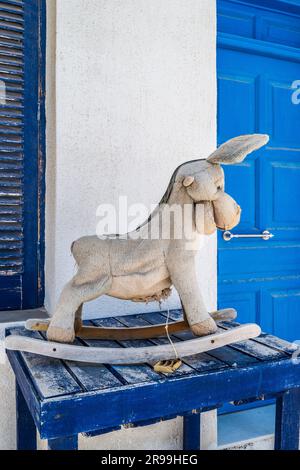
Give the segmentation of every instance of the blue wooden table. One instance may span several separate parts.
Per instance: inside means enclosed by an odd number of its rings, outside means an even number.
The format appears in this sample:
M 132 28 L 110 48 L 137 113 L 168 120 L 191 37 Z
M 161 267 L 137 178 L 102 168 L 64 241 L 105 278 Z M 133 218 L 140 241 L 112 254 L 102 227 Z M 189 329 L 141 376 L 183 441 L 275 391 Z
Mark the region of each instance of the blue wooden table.
M 26 353 L 8 351 L 8 357 L 16 376 L 17 444 L 18 449 L 36 449 L 36 427 L 42 439 L 47 439 L 49 449 L 77 449 L 78 433 L 94 436 L 119 429 L 122 425 L 141 426 L 183 415 L 183 446 L 185 450 L 196 450 L 200 448 L 200 428 L 201 412 L 217 408 L 228 402 L 241 403 L 245 401 L 276 397 L 277 407 L 276 412 L 275 449 L 298 449 L 299 443 L 300 399 L 300 365 L 292 357 L 294 350 L 291 344 L 268 334 L 263 334 L 259 338 L 214 350 L 209 353 L 195 355 L 184 359 L 182 367 L 170 376 L 155 372 L 150 364 L 131 366 L 93 365 L 52 359 Z M 166 312 L 155 313 L 96 320 L 87 323 L 102 326 L 142 326 L 161 323 L 166 320 Z M 115 342 L 95 340 L 91 341 L 76 339 L 77 343 L 92 346 L 136 347 L 164 343 L 166 338 Z M 6 331 L 42 338 L 40 333 L 27 331 L 20 327 Z M 172 337 L 175 342 L 190 338 L 190 332 L 181 332 Z M 172 322 L 179 319 L 182 314 L 178 309 L 170 312 Z M 233 328 L 238 324 L 218 323 L 221 329 Z

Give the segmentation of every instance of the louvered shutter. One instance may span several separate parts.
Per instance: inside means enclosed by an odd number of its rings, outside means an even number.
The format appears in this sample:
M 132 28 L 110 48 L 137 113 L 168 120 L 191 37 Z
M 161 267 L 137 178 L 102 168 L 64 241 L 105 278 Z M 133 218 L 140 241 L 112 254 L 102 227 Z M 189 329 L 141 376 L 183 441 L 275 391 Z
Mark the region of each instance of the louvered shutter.
M 39 235 L 38 231 L 39 137 L 40 100 L 39 91 L 39 30 L 40 26 L 39 1 L 6 0 L 0 2 L 0 310 L 32 308 L 38 305 L 38 253 Z

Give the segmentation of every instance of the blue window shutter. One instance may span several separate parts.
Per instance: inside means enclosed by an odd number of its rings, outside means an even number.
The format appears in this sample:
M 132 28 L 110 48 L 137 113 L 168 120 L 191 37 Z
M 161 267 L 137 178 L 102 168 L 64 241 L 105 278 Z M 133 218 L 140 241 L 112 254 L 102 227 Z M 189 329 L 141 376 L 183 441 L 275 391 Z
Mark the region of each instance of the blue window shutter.
M 43 97 L 41 93 L 41 44 L 40 39 L 41 17 L 41 2 L 37 0 L 9 0 L 0 2 L 0 169 L 0 310 L 32 308 L 39 306 L 41 302 L 41 234 L 42 228 L 40 222 L 41 198 L 43 170 L 43 149 L 40 138 Z

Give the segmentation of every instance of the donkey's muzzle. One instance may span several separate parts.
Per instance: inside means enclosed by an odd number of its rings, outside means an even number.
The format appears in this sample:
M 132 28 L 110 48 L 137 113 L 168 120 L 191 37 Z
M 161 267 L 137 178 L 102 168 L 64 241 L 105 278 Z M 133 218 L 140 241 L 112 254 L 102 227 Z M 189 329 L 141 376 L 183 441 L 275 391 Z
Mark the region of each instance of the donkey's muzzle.
M 212 202 L 214 214 L 214 220 L 217 227 L 222 230 L 230 230 L 236 226 L 240 222 L 241 210 L 240 206 L 236 202 L 236 201 L 227 194 L 225 192 L 221 192 L 219 196 L 216 200 Z

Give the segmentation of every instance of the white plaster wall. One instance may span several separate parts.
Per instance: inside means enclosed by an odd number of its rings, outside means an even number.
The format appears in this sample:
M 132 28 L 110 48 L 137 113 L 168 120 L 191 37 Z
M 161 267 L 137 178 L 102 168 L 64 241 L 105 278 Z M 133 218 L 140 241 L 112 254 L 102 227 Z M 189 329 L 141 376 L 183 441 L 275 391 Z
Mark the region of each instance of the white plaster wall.
M 47 21 L 46 25 L 47 29 L 46 52 L 46 158 L 47 162 L 46 167 L 46 199 L 45 204 L 46 208 L 45 219 L 45 245 L 47 248 L 45 267 L 45 305 L 51 306 L 51 299 L 55 298 L 56 281 L 55 277 L 56 273 L 56 242 L 57 236 L 56 229 L 57 211 L 56 188 L 56 0 L 46 0 L 47 10 Z
M 15 382 L 14 375 L 7 359 L 3 361 L 0 360 L 0 394 L 1 398 L 0 403 L 0 450 L 14 450 L 16 447 L 16 440 L 15 423 L 16 419 L 15 398 Z M 0 347 L 4 349 L 3 342 L 0 340 Z
M 216 24 L 215 0 L 47 0 L 47 138 L 46 251 L 46 306 L 52 312 L 61 287 L 74 274 L 74 265 L 69 249 L 72 240 L 85 234 L 95 234 L 97 220 L 95 214 L 98 203 L 116 203 L 118 195 L 127 195 L 130 202 L 157 203 L 162 195 L 175 167 L 186 160 L 207 156 L 215 148 L 216 132 L 215 28 Z M 182 444 L 182 422 L 179 418 L 170 422 L 162 423 L 141 429 L 128 429 L 90 440 L 80 438 L 80 448 L 117 449 L 179 449 Z M 13 374 L 6 362 L 0 365 L 0 449 L 15 448 L 15 411 Z M 216 245 L 214 236 L 206 239 L 199 261 L 199 274 L 208 308 L 214 309 L 216 301 Z M 106 298 L 88 305 L 86 316 L 117 314 L 145 310 L 156 310 L 158 305 L 143 306 Z M 212 446 L 215 427 L 211 428 L 211 419 L 207 419 L 204 431 L 208 447 Z M 168 303 L 170 307 L 179 305 L 175 294 Z
M 119 195 L 126 195 L 129 203 L 143 203 L 149 205 L 159 201 L 177 164 L 193 158 L 206 157 L 215 147 L 216 134 L 215 27 L 216 22 L 215 1 L 209 0 L 57 0 L 56 13 L 56 89 L 51 88 L 56 97 L 55 119 L 49 102 L 48 112 L 56 131 L 56 145 L 54 149 L 52 134 L 48 147 L 47 207 L 46 284 L 46 306 L 52 312 L 61 287 L 74 273 L 74 265 L 69 249 L 71 242 L 82 235 L 95 233 L 97 221 L 96 210 L 100 203 L 117 204 Z M 170 423 L 163 423 L 142 429 L 122 430 L 113 434 L 89 440 L 81 438 L 80 448 L 119 449 L 176 449 L 182 446 L 182 419 L 177 419 Z M 216 249 L 215 236 L 206 239 L 199 261 L 199 274 L 208 308 L 214 309 L 216 301 Z M 156 304 L 144 305 L 104 298 L 88 305 L 85 310 L 86 316 L 117 314 L 158 308 Z M 214 434 L 214 415 L 206 423 L 206 436 Z M 169 307 L 179 306 L 176 294 L 167 302 Z M 207 446 L 214 445 L 208 437 Z
M 98 220 L 96 216 L 97 206 L 102 203 L 117 204 L 119 195 L 127 195 L 129 203 L 143 203 L 149 205 L 159 201 L 176 166 L 186 160 L 207 156 L 215 148 L 216 130 L 215 33 L 216 14 L 214 0 L 97 0 L 57 0 L 56 15 L 56 42 L 53 38 L 53 26 L 47 31 L 51 35 L 52 47 L 56 47 L 56 70 L 52 59 L 47 78 L 52 81 L 56 78 L 56 89 L 52 86 L 48 109 L 47 187 L 46 247 L 46 307 L 52 312 L 62 286 L 75 272 L 74 262 L 70 254 L 70 245 L 73 240 L 85 234 L 94 234 Z M 206 241 L 200 266 L 204 267 L 201 278 L 208 307 L 213 308 L 215 303 L 216 267 L 215 238 Z M 85 312 L 88 316 L 115 314 L 158 309 L 157 304 L 139 305 L 105 297 L 86 306 Z M 176 294 L 166 304 L 171 307 L 179 306 Z M 48 0 L 48 7 L 54 9 L 55 0 Z
M 22 322 L 14 323 L 0 324 L 0 399 L 0 450 L 14 450 L 16 447 L 16 429 L 15 425 L 16 421 L 15 392 L 15 378 L 6 355 L 4 346 L 5 332 L 5 328 L 12 326 L 20 326 L 24 324 Z

